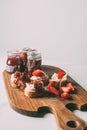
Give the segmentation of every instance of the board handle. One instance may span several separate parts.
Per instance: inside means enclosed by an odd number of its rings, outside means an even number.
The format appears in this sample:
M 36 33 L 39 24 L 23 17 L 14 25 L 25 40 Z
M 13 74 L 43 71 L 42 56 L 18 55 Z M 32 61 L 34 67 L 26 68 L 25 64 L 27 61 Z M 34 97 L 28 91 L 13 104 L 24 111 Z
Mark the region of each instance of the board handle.
M 52 112 L 55 116 L 58 127 L 58 130 L 87 130 L 87 123 L 75 115 L 75 114 L 65 107 L 65 105 L 61 103 L 59 104 L 53 104 L 55 103 L 51 104 L 51 108 Z

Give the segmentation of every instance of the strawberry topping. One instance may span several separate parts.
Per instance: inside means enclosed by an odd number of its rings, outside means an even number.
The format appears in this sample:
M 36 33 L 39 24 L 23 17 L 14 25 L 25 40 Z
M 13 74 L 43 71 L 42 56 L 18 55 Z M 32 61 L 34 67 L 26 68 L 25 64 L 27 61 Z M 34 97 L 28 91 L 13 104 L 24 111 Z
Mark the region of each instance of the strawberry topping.
M 41 70 L 38 69 L 36 70 L 31 74 L 34 76 L 43 76 L 44 74 L 45 73 Z
M 65 99 L 70 97 L 69 93 L 65 92 L 64 91 L 61 95 L 61 97 Z
M 71 91 L 74 91 L 75 89 L 71 83 L 69 83 L 65 86 L 71 89 Z
M 60 69 L 58 72 L 58 79 L 60 79 L 66 74 L 64 70 Z
M 62 86 L 61 88 L 63 92 L 67 92 L 68 93 L 72 91 L 70 87 Z
M 48 90 L 52 93 L 58 96 L 59 94 L 58 90 L 55 88 L 51 86 L 48 86 Z

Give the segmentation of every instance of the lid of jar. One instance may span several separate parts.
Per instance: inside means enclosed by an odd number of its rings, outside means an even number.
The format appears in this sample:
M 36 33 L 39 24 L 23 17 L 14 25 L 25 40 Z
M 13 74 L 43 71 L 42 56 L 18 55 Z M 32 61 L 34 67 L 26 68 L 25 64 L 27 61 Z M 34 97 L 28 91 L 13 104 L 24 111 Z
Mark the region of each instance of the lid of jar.
M 41 59 L 41 52 L 34 49 L 32 49 L 29 53 L 29 59 Z
M 29 51 L 29 53 L 32 49 L 28 47 L 26 47 L 21 50 L 25 51 Z
M 22 50 L 9 50 L 8 52 L 7 50 L 7 55 L 10 56 L 19 56 L 25 52 Z

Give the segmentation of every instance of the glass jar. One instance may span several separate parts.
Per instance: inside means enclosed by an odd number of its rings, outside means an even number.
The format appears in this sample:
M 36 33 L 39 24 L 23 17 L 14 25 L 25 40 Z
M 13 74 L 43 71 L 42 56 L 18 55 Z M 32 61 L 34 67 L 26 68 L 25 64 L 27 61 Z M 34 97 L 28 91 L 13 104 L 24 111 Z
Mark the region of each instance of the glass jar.
M 6 70 L 11 73 L 15 72 L 16 70 L 22 72 L 24 72 L 27 66 L 27 53 L 25 51 L 21 50 L 17 51 L 8 51 L 7 54 L 8 54 L 7 59 L 6 66 Z
M 27 67 L 28 65 L 28 70 L 30 73 L 31 74 L 34 70 L 42 68 L 41 67 L 41 65 L 42 59 L 40 51 L 38 51 L 33 49 L 29 52 L 28 56 L 28 60 Z

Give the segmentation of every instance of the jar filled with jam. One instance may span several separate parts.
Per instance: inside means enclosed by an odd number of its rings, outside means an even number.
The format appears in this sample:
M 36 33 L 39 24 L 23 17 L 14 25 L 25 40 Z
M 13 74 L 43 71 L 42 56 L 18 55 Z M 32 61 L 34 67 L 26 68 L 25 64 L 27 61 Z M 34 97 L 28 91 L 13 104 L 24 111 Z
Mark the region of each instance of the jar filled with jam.
M 26 51 L 20 50 L 22 51 L 9 51 L 7 52 L 8 54 L 6 65 L 6 70 L 11 73 L 15 72 L 16 71 L 24 72 L 27 66 L 27 55 Z
M 27 67 L 28 65 L 28 70 L 30 73 L 31 74 L 34 70 L 42 68 L 41 67 L 41 65 L 42 59 L 40 51 L 34 50 L 33 49 L 29 52 L 28 56 L 28 60 Z

